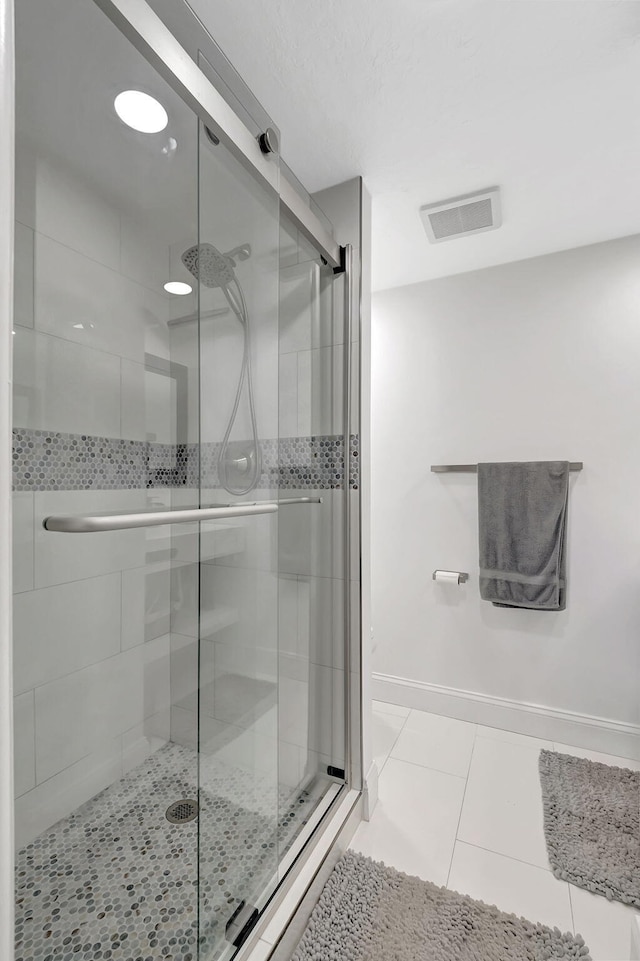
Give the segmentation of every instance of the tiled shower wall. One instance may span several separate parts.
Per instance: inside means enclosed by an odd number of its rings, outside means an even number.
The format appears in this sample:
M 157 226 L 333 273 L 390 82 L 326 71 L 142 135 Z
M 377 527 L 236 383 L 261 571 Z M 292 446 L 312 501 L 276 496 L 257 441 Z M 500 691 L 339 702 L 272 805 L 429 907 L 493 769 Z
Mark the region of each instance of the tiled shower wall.
M 168 529 L 138 530 L 79 536 L 46 533 L 41 524 L 48 514 L 140 509 L 169 502 L 167 490 L 37 490 L 30 486 L 14 493 L 14 638 L 16 795 L 17 844 L 23 843 L 119 777 L 169 736 L 170 675 Z M 20 151 L 17 164 L 16 295 L 14 349 L 14 424 L 21 429 L 85 437 L 122 438 L 139 443 L 172 439 L 148 436 L 145 419 L 144 352 L 169 358 L 168 299 L 161 289 L 169 254 L 87 187 L 52 163 Z

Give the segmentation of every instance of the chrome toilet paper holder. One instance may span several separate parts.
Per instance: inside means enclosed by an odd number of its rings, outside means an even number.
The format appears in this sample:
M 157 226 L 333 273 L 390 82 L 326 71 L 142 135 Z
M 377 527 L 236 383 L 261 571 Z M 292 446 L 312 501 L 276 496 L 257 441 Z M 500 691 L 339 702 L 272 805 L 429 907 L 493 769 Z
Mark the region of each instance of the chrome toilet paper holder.
M 469 578 L 469 574 L 466 572 L 460 572 L 441 570 L 434 570 L 432 575 L 432 579 L 436 582 L 438 574 L 455 575 L 457 574 L 458 584 L 463 584 L 467 582 Z

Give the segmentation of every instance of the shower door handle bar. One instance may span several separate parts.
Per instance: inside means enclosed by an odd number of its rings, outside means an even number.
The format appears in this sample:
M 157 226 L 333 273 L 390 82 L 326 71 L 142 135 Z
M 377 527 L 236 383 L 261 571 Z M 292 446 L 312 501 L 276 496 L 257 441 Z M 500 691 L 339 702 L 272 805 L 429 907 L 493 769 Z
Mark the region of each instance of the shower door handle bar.
M 266 502 L 257 504 L 202 508 L 157 511 L 104 515 L 51 516 L 44 519 L 43 526 L 47 531 L 69 533 L 89 533 L 129 529 L 183 523 L 189 523 L 278 512 L 278 504 L 273 502 Z
M 285 498 L 279 499 L 278 504 L 280 506 L 286 506 L 296 504 L 323 504 L 323 497 L 296 497 L 294 498 Z

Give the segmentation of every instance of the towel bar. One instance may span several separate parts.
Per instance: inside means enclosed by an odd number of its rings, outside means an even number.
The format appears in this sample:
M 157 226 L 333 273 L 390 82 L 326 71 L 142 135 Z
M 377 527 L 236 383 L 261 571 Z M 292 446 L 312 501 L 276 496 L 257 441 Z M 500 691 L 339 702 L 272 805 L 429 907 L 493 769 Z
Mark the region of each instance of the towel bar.
M 478 465 L 476 464 L 460 464 L 458 465 L 431 465 L 430 472 L 443 473 L 456 472 L 473 473 L 477 473 Z M 570 471 L 575 472 L 583 470 L 583 462 L 570 462 Z

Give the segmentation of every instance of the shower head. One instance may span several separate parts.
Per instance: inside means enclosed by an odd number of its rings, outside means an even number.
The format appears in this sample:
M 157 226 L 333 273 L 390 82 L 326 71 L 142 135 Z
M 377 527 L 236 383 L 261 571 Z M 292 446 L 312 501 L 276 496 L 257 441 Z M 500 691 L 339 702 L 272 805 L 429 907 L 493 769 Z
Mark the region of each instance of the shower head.
M 208 242 L 188 248 L 182 255 L 182 262 L 197 280 L 209 288 L 226 287 L 235 280 L 234 261 L 228 256 L 222 253 Z

